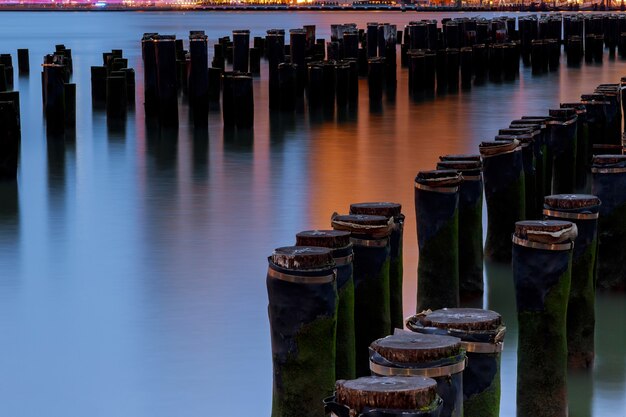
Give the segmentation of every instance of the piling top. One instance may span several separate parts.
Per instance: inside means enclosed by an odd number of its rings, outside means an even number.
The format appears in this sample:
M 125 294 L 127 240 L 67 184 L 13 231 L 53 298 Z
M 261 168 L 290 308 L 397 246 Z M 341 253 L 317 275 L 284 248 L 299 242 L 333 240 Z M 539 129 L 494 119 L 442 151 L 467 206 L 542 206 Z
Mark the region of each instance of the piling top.
M 386 360 L 394 363 L 416 364 L 436 361 L 442 359 L 453 357 L 462 353 L 462 348 L 461 339 L 452 336 L 416 333 L 407 331 L 403 331 L 377 340 L 371 343 L 370 348 L 376 352 Z
M 595 93 L 591 94 L 585 94 L 581 95 L 581 101 L 586 102 L 585 104 L 592 104 L 588 102 L 605 102 L 606 98 L 605 94 L 598 93 Z
M 435 327 L 443 329 L 456 329 L 469 331 L 488 330 L 496 330 L 501 326 L 502 322 L 501 315 L 494 311 L 474 308 L 444 308 L 428 313 L 418 315 L 418 320 L 423 326 L 430 327 Z
M 439 156 L 440 161 L 476 161 L 480 162 L 480 155 L 474 154 L 446 154 L 448 155 Z
M 568 221 L 552 220 L 539 221 L 533 220 L 521 221 L 516 222 L 514 236 L 518 238 L 534 242 L 550 244 L 555 244 L 573 241 L 577 235 L 577 230 L 576 225 Z
M 570 119 L 577 115 L 577 112 L 575 108 L 566 107 L 564 108 L 554 109 L 550 109 L 549 111 L 549 115 L 554 118 L 560 120 L 565 120 Z
M 300 271 L 325 269 L 334 267 L 334 261 L 331 252 L 328 248 L 318 247 L 296 246 L 289 246 L 275 249 L 273 253 L 269 258 L 270 262 L 284 269 Z
M 515 136 L 520 135 L 530 135 L 534 136 L 540 134 L 540 125 L 533 124 L 531 125 L 514 125 L 514 127 L 507 128 L 503 129 L 499 129 L 498 134 L 501 135 L 511 135 Z
M 512 128 L 531 127 L 539 129 L 546 129 L 546 123 L 552 118 L 543 118 L 541 119 L 518 119 L 511 121 L 509 126 Z
M 397 203 L 389 202 L 366 202 L 362 203 L 354 203 L 350 205 L 350 214 L 357 214 L 370 215 L 383 216 L 387 218 L 396 217 L 400 217 L 402 208 L 401 204 Z
M 567 210 L 588 208 L 600 206 L 601 202 L 597 196 L 585 194 L 559 194 L 557 195 L 552 195 L 544 197 L 544 204 L 546 208 L 559 209 L 563 209 Z
M 603 169 L 608 168 L 621 168 L 626 167 L 626 155 L 594 155 L 593 158 L 592 168 L 601 168 Z
M 417 410 L 426 408 L 437 399 L 437 384 L 434 379 L 422 377 L 384 377 L 369 376 L 351 380 L 337 380 L 336 385 L 336 402 L 351 408 L 351 415 L 358 415 L 367 409 Z
M 461 174 L 463 178 L 471 176 L 480 176 L 482 169 L 482 161 L 462 160 L 447 160 L 443 161 L 438 161 L 436 168 L 440 170 L 455 170 Z
M 416 183 L 436 188 L 445 187 L 453 187 L 459 185 L 462 181 L 460 174 L 455 170 L 431 170 L 429 171 L 419 171 L 415 179 Z
M 569 102 L 565 103 L 560 103 L 560 107 L 563 108 L 571 108 L 575 109 L 577 114 L 585 114 L 586 112 L 586 108 L 584 103 L 578 102 Z
M 518 147 L 520 141 L 514 140 L 510 142 L 506 141 L 490 141 L 480 142 L 479 149 L 481 156 L 492 156 L 512 152 Z
M 515 140 L 519 141 L 521 144 L 525 144 L 532 143 L 534 139 L 533 135 L 524 133 L 518 134 L 499 134 L 495 136 L 495 141 L 504 141 L 511 142 Z
M 296 235 L 296 246 L 309 246 L 322 247 L 334 249 L 343 248 L 350 245 L 350 232 L 338 230 L 310 230 L 306 231 L 302 231 Z
M 369 237 L 378 239 L 388 237 L 391 232 L 391 225 L 390 220 L 383 216 L 354 214 L 344 215 L 339 215 L 335 213 L 331 219 L 332 229 L 346 231 L 356 235 L 365 235 Z

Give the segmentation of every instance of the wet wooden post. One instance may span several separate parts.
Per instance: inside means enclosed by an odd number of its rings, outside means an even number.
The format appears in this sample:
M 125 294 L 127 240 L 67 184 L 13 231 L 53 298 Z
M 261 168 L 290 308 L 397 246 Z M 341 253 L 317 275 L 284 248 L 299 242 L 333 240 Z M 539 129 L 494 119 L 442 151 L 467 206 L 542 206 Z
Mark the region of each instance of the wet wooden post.
M 595 90 L 593 94 L 603 98 L 602 99 L 605 103 L 606 124 L 605 133 L 605 143 L 614 144 L 622 144 L 622 121 L 620 97 L 619 84 L 600 84 Z
M 13 67 L 12 58 L 11 54 L 0 54 L 0 62 L 4 67 L 4 71 L 7 89 L 12 90 L 14 85 L 14 72 Z
M 417 311 L 450 307 L 457 307 L 459 303 L 459 258 L 458 254 L 459 240 L 459 186 L 461 182 L 460 174 L 453 170 L 420 171 L 415 178 L 415 203 L 419 257 L 418 268 Z
M 49 133 L 62 133 L 64 130 L 64 123 L 65 119 L 64 112 L 65 98 L 64 100 L 65 68 L 63 65 L 55 64 L 43 64 L 43 71 L 44 93 L 44 105 L 46 121 L 46 128 Z
M 106 86 L 107 68 L 103 66 L 91 66 L 91 85 L 92 105 L 104 104 L 106 100 Z
M 386 218 L 382 216 L 358 215 L 333 215 L 332 226 L 334 230 L 350 231 L 354 251 L 353 272 L 355 291 L 355 307 L 354 311 L 355 329 L 355 359 L 357 376 L 364 376 L 369 374 L 368 358 L 368 346 L 375 340 L 389 334 L 391 330 L 390 311 L 389 274 L 390 262 L 390 245 L 389 238 L 391 231 L 391 226 Z
M 552 159 L 552 184 L 551 193 L 558 194 L 573 193 L 575 187 L 577 130 L 578 124 L 578 118 L 575 109 L 571 108 L 549 109 L 549 115 L 554 119 L 548 122 L 551 132 L 551 138 L 550 143 Z
M 324 61 L 321 66 L 322 68 L 322 102 L 325 113 L 334 118 L 336 85 L 335 61 Z
M 19 114 L 19 101 L 9 100 L 3 96 L 0 100 L 0 125 L 3 127 L 0 130 L 0 180 L 16 180 L 19 162 L 21 138 Z
M 332 394 L 335 380 L 335 340 L 337 320 L 337 288 L 334 261 L 330 250 L 326 248 L 293 246 L 279 248 L 270 256 L 266 282 L 269 301 L 268 309 L 272 344 L 273 372 L 273 390 L 272 417 L 325 417 L 322 400 Z
M 522 151 L 518 141 L 508 142 L 494 141 L 492 142 L 482 142 L 479 147 L 483 165 L 483 176 L 488 218 L 487 225 L 487 233 L 484 251 L 485 258 L 498 262 L 507 262 L 511 260 L 511 252 L 510 237 L 517 221 L 525 218 L 525 188 Z
M 373 58 L 378 56 L 378 23 L 369 22 L 367 23 L 366 40 L 366 47 L 367 55 L 366 55 L 368 59 Z
M 368 60 L 368 87 L 370 104 L 379 104 L 382 100 L 383 89 L 385 69 L 385 58 L 374 57 Z
M 476 44 L 472 47 L 473 55 L 474 70 L 475 80 L 475 84 L 479 85 L 484 83 L 485 81 L 487 70 L 487 64 L 488 58 L 486 45 L 482 44 Z
M 221 81 L 223 70 L 219 68 L 210 67 L 208 70 L 208 97 L 209 101 L 214 103 L 219 101 L 220 94 L 221 90 Z
M 126 92 L 127 88 L 126 83 L 126 78 L 124 74 L 119 75 L 115 73 L 110 73 L 112 74 L 106 78 L 106 108 L 107 118 L 121 118 L 125 116 L 127 107 L 128 100 L 126 96 Z
M 604 51 L 604 35 L 599 34 L 594 36 L 593 49 L 593 60 L 598 63 L 602 63 L 603 59 Z
M 336 101 L 338 109 L 345 109 L 348 104 L 350 95 L 350 63 L 345 61 L 339 61 L 335 66 L 336 94 Z
M 460 52 L 460 59 L 461 81 L 461 85 L 463 89 L 470 89 L 472 81 L 474 69 L 473 68 L 473 49 L 470 47 L 463 47 Z
M 577 131 L 576 146 L 575 171 L 574 187 L 577 192 L 590 192 L 590 187 L 589 176 L 591 165 L 592 146 L 589 136 L 589 128 L 587 118 L 587 113 L 586 106 L 579 102 L 571 102 L 567 103 L 560 103 L 560 108 L 571 108 L 575 109 L 577 117 Z
M 410 51 L 407 56 L 408 64 L 408 82 L 409 94 L 416 98 L 424 89 L 425 56 L 423 51 Z
M 519 331 L 518 339 L 517 388 L 517 414 L 521 416 L 554 417 L 567 415 L 567 353 L 566 318 L 570 287 L 573 241 L 577 235 L 576 226 L 569 222 L 550 220 L 548 221 L 521 221 L 516 223 L 513 238 L 513 258 L 512 263 L 516 300 Z
M 391 324 L 392 328 L 402 328 L 404 323 L 403 304 L 403 233 L 405 216 L 401 212 L 402 208 L 401 204 L 389 202 L 373 202 L 369 203 L 356 203 L 350 205 L 350 214 L 385 216 L 392 225 L 390 237 L 390 268 L 389 277 L 390 299 L 390 310 Z
M 537 196 L 537 187 L 536 189 L 537 180 L 535 150 L 534 136 L 531 134 L 524 133 L 510 129 L 501 129 L 499 133 L 494 139 L 498 141 L 512 142 L 517 140 L 522 153 L 525 189 L 525 219 L 538 218 L 541 214 L 541 209 L 542 205 L 538 202 L 543 199 Z
M 206 126 L 208 122 L 209 90 L 208 48 L 208 38 L 203 31 L 190 32 L 189 41 L 189 58 L 190 58 L 188 70 L 189 94 L 189 99 L 193 115 L 193 121 L 195 126 Z
M 421 334 L 400 330 L 393 335 L 374 341 L 370 346 L 370 368 L 373 375 L 389 377 L 432 377 L 437 383 L 437 391 L 443 402 L 440 417 L 463 417 L 463 370 L 465 369 L 466 355 L 459 338 L 445 335 Z
M 281 63 L 278 67 L 280 100 L 280 110 L 288 112 L 293 112 L 295 108 L 297 81 L 297 66 L 290 63 Z
M 307 246 L 324 247 L 330 249 L 336 268 L 338 298 L 337 315 L 336 349 L 335 372 L 337 379 L 351 379 L 356 377 L 355 360 L 355 338 L 354 305 L 353 250 L 349 232 L 332 230 L 312 230 L 300 232 L 296 236 L 296 246 Z
M 567 62 L 568 66 L 579 66 L 581 62 L 583 55 L 583 42 L 580 36 L 571 36 L 567 41 Z
M 343 33 L 344 58 L 349 59 L 358 59 L 358 49 L 359 51 L 358 43 L 359 41 L 358 36 L 358 32 L 355 30 L 350 30 Z
M 249 59 L 250 37 L 250 30 L 233 30 L 233 71 L 248 73 L 249 69 Z
M 225 64 L 226 66 L 225 57 L 224 47 L 221 43 L 217 43 L 215 44 L 214 45 L 214 54 L 213 58 L 211 62 L 211 67 L 218 68 L 222 69 L 220 70 L 225 70 Z
M 18 63 L 18 70 L 20 75 L 28 75 L 30 71 L 29 58 L 29 50 L 27 49 L 18 49 L 17 51 Z
M 574 241 L 570 291 L 567 312 L 567 331 L 568 363 L 571 368 L 589 368 L 593 366 L 595 351 L 594 347 L 596 262 L 598 231 L 598 219 L 601 202 L 599 198 L 593 195 L 573 194 L 555 195 L 545 197 L 545 203 L 543 213 L 546 219 L 569 221 L 576 225 L 578 234 Z
M 449 335 L 460 338 L 462 347 L 466 350 L 468 360 L 467 365 L 463 373 L 463 407 L 464 417 L 498 417 L 500 413 L 501 381 L 500 375 L 501 363 L 501 355 L 506 328 L 503 323 L 500 315 L 494 311 L 470 308 L 451 308 L 417 314 L 407 320 L 407 328 L 416 333 Z
M 249 49 L 250 69 L 250 73 L 254 75 L 260 75 L 261 62 L 261 58 L 263 51 L 257 47 L 253 47 Z
M 253 129 L 254 120 L 253 80 L 251 76 L 232 72 L 223 74 L 223 119 L 224 127 L 236 127 L 239 129 Z
M 0 92 L 0 101 L 13 103 L 17 114 L 18 127 L 21 133 L 21 122 L 20 99 L 20 95 L 19 91 L 10 91 L 8 92 Z
M 440 49 L 436 51 L 436 92 L 439 94 L 445 94 L 447 91 L 447 69 L 447 51 L 444 49 Z
M 306 82 L 307 69 L 306 64 L 306 31 L 303 29 L 291 29 L 289 32 L 290 37 L 291 61 L 295 66 L 296 76 L 296 94 L 298 97 L 302 96 Z
M 385 416 L 401 415 L 405 417 L 437 417 L 441 415 L 442 405 L 442 400 L 437 394 L 437 382 L 431 378 L 416 377 L 412 378 L 398 377 L 383 377 L 370 376 L 351 380 L 339 380 L 336 384 L 335 396 L 325 401 L 326 412 L 335 417 L 350 417 L 368 415 L 373 413 Z
M 284 30 L 276 29 L 267 30 L 266 42 L 266 46 L 268 54 L 269 88 L 269 105 L 270 109 L 278 109 L 280 105 L 280 100 L 278 66 L 281 63 L 285 61 L 284 46 Z
M 323 77 L 323 72 L 322 63 L 318 62 L 312 62 L 307 64 L 308 73 L 307 77 L 308 79 L 308 83 L 306 95 L 309 108 L 311 110 L 321 107 L 322 101 Z
M 176 47 L 174 35 L 161 35 L 155 40 L 157 71 L 158 107 L 160 124 L 164 126 L 178 126 L 178 95 L 176 83 Z
M 554 71 L 558 70 L 560 63 L 561 46 L 559 42 L 555 38 L 546 40 L 548 51 L 548 65 L 550 71 Z
M 482 164 L 479 155 L 446 155 L 439 157 L 441 161 L 437 163 L 437 170 L 455 170 L 463 177 L 459 187 L 459 213 L 458 240 L 459 270 L 459 297 L 461 301 L 474 299 L 482 296 L 484 290 L 483 285 L 483 271 L 482 220 L 483 198 Z
M 72 83 L 65 83 L 64 86 L 64 119 L 65 127 L 71 129 L 75 129 L 76 123 L 76 84 Z
M 459 51 L 458 49 L 446 49 L 446 63 L 447 67 L 446 71 L 447 75 L 447 82 L 449 92 L 454 92 L 458 91 L 459 85 L 459 66 L 460 62 Z
M 154 33 L 144 33 L 141 43 L 142 49 L 142 54 L 144 70 L 144 104 L 146 116 L 148 118 L 158 115 L 158 81 L 157 72 L 156 49 L 156 39 L 158 38 L 158 34 Z M 106 80 L 104 86 L 104 96 L 106 96 Z M 97 97 L 100 97 L 99 92 Z M 93 78 L 93 71 L 92 73 L 92 80 Z
M 597 279 L 596 288 L 604 290 L 626 290 L 626 263 L 617 260 L 626 259 L 626 225 L 623 220 L 626 212 L 626 194 L 622 192 L 626 179 L 626 155 L 598 155 L 593 157 L 592 174 L 592 194 L 598 197 L 602 202 L 599 212 L 598 238 Z

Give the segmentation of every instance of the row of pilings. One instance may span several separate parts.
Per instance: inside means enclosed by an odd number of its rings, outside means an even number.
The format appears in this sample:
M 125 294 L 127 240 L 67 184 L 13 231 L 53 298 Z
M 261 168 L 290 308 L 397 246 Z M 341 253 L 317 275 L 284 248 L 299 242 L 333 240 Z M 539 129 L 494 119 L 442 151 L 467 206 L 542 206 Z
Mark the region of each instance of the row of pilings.
M 349 215 L 332 215 L 331 230 L 315 230 L 298 233 L 295 246 L 278 248 L 270 257 L 267 278 L 274 372 L 273 416 L 321 416 L 326 411 L 338 416 L 367 415 L 373 407 L 384 415 L 434 416 L 499 416 L 500 394 L 500 355 L 505 328 L 497 312 L 459 307 L 462 301 L 483 294 L 483 260 L 511 264 L 518 319 L 517 416 L 567 416 L 567 369 L 580 369 L 590 379 L 595 355 L 595 290 L 626 290 L 626 271 L 621 260 L 626 256 L 626 230 L 621 226 L 626 197 L 622 184 L 626 179 L 626 158 L 623 154 L 623 108 L 626 81 L 615 84 L 602 84 L 576 101 L 562 103 L 544 115 L 523 115 L 495 133 L 493 140 L 482 141 L 476 154 L 441 155 L 435 170 L 419 172 L 415 179 L 415 207 L 419 255 L 418 270 L 417 313 L 399 326 L 392 321 L 393 307 L 402 279 L 394 276 L 402 267 L 392 260 L 402 259 L 394 233 L 404 230 L 400 203 L 353 203 Z M 487 208 L 487 237 L 483 248 L 482 235 L 483 197 Z M 344 361 L 355 360 L 352 374 Z

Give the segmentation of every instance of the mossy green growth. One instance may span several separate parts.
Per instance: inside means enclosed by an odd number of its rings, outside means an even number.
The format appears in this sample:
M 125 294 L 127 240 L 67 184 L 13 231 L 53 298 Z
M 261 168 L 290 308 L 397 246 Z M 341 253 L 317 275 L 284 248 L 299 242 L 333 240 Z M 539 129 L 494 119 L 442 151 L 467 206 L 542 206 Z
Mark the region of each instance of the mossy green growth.
M 398 256 L 395 257 L 390 260 L 390 273 L 389 277 L 390 295 L 390 312 L 391 328 L 404 328 L 403 299 L 403 265 L 402 244 L 400 243 Z
M 487 209 L 488 213 L 487 230 L 484 253 L 485 257 L 496 262 L 507 262 L 511 260 L 512 252 L 511 236 L 515 228 L 515 222 L 525 219 L 525 178 L 522 170 L 517 180 L 513 180 L 509 187 L 498 192 L 497 195 L 490 197 L 487 193 Z
M 290 354 L 285 362 L 281 362 L 278 358 L 274 357 L 274 379 L 272 409 L 272 417 L 325 417 L 322 400 L 333 394 L 335 382 L 335 349 L 336 317 L 320 317 L 312 322 L 302 326 L 295 340 L 296 349 Z
M 355 365 L 355 342 L 354 309 L 354 282 L 351 278 L 338 292 L 339 299 L 338 304 L 336 347 L 336 379 L 354 379 L 356 374 Z
M 575 367 L 587 367 L 591 365 L 594 355 L 595 301 L 595 265 L 597 249 L 597 239 L 594 239 L 580 256 L 572 261 L 571 283 L 567 314 L 567 340 L 569 364 Z
M 470 206 L 462 206 L 459 210 L 459 286 L 461 298 L 475 296 L 483 293 L 483 258 L 482 235 L 482 214 L 483 202 L 481 193 L 480 197 L 476 203 Z
M 458 242 L 459 220 L 457 207 L 450 221 L 445 223 L 433 237 L 419 248 L 417 313 L 427 309 L 435 310 L 442 308 L 459 307 L 459 269 Z
M 488 388 L 481 392 L 468 397 L 464 397 L 463 409 L 464 411 L 464 417 L 498 417 L 500 413 L 501 385 L 500 369 L 501 367 L 501 353 L 494 353 L 492 354 L 480 354 L 483 355 L 488 355 L 494 357 L 496 359 L 497 367 L 497 371 Z M 468 365 L 471 366 L 471 361 Z
M 369 364 L 369 345 L 375 340 L 389 335 L 391 331 L 390 310 L 389 272 L 390 262 L 388 248 L 370 248 L 354 246 L 356 262 L 363 263 L 359 266 L 355 265 L 355 342 L 356 373 L 357 377 L 370 375 Z M 382 251 L 386 251 L 387 255 L 383 262 L 378 262 Z M 358 279 L 357 274 L 361 275 Z
M 570 255 L 569 266 L 556 283 L 548 292 L 544 301 L 544 309 L 540 311 L 518 311 L 518 324 L 519 328 L 518 341 L 517 389 L 517 416 L 547 417 L 567 417 L 567 349 L 566 326 L 567 305 L 569 297 L 571 274 L 571 257 Z
M 597 288 L 609 290 L 622 288 L 626 287 L 626 257 L 626 203 L 617 207 L 609 214 L 600 215 L 598 224 L 599 242 L 597 262 Z

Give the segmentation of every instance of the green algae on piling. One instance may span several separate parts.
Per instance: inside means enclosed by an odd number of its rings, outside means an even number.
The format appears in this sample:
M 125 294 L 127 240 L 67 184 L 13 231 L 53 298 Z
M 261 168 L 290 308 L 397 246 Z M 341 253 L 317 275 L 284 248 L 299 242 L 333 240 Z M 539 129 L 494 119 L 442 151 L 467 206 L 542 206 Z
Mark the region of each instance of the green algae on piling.
M 407 328 L 418 333 L 447 335 L 461 338 L 461 342 L 467 353 L 468 362 L 463 374 L 463 411 L 465 417 L 495 417 L 499 416 L 501 390 L 500 367 L 504 336 L 506 329 L 498 313 L 488 310 L 469 308 L 451 308 L 417 314 L 407 320 Z
M 337 318 L 336 355 L 335 369 L 336 379 L 351 379 L 355 377 L 355 337 L 354 314 L 354 291 L 353 268 L 353 251 L 349 232 L 332 230 L 312 230 L 300 232 L 296 236 L 296 246 L 316 246 L 330 248 L 337 270 L 338 309 Z
M 276 249 L 270 258 L 267 276 L 267 286 L 269 301 L 268 311 L 269 315 L 272 345 L 273 367 L 273 384 L 272 417 L 324 417 L 323 399 L 332 394 L 335 378 L 335 341 L 337 317 L 337 293 L 334 261 L 328 248 L 294 246 Z
M 567 331 L 568 363 L 571 368 L 590 368 L 593 364 L 594 356 L 595 298 L 597 238 L 598 214 L 601 203 L 597 196 L 589 195 L 554 195 L 545 197 L 544 213 L 545 219 L 570 221 L 576 224 L 578 231 L 578 235 L 574 242 L 570 291 L 567 312 Z
M 333 229 L 347 231 L 351 233 L 354 255 L 353 265 L 354 297 L 355 347 L 355 367 L 357 376 L 364 376 L 369 374 L 368 361 L 368 346 L 373 340 L 388 335 L 391 330 L 389 277 L 390 263 L 390 251 L 389 236 L 391 232 L 391 225 L 385 216 L 355 215 L 333 215 L 332 222 Z
M 383 216 L 393 221 L 390 237 L 390 271 L 389 275 L 390 297 L 390 306 L 391 324 L 392 328 L 402 328 L 404 321 L 402 292 L 403 286 L 403 233 L 405 216 L 401 212 L 402 207 L 399 203 L 385 202 L 374 202 L 370 203 L 356 203 L 350 205 L 350 214 L 378 215 Z
M 457 171 L 453 170 L 420 171 L 415 178 L 415 205 L 419 256 L 418 271 L 417 312 L 428 309 L 436 309 L 446 307 L 455 307 L 459 305 L 459 186 L 462 180 Z
M 513 238 L 513 268 L 519 331 L 518 340 L 517 389 L 517 414 L 521 417 L 567 417 L 567 351 L 566 320 L 571 278 L 573 240 L 577 237 L 577 230 L 574 224 L 564 221 L 548 220 L 550 221 L 517 221 Z

